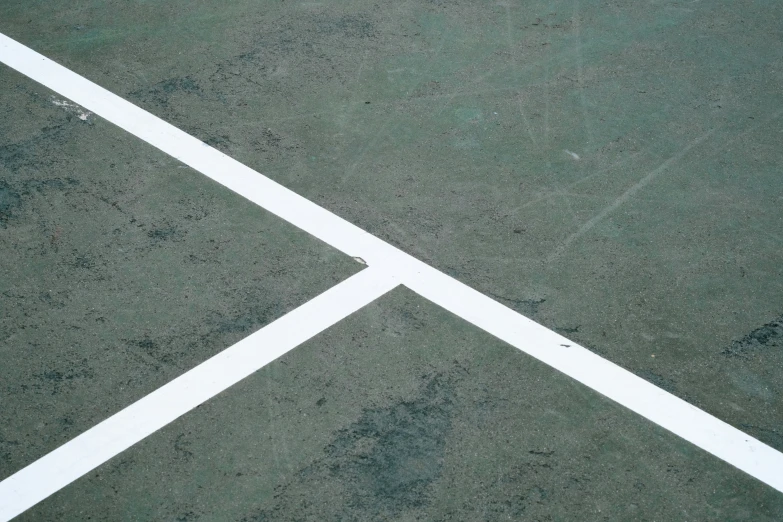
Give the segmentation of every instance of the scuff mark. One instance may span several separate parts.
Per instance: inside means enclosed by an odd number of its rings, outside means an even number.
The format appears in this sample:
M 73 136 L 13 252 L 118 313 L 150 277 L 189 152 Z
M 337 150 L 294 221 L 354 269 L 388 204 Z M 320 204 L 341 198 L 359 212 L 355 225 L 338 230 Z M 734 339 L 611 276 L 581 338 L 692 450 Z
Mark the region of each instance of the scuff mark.
M 91 112 L 76 104 L 65 100 L 61 100 L 57 99 L 53 94 L 51 100 L 53 104 L 64 109 L 65 110 L 70 113 L 75 113 L 81 121 L 87 121 L 92 114 Z

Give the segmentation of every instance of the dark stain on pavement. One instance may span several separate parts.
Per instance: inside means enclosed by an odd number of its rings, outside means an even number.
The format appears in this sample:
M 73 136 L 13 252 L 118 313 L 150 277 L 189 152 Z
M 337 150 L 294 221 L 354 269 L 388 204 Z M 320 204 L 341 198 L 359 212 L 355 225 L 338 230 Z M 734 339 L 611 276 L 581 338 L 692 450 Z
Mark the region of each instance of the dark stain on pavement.
M 725 357 L 740 358 L 745 359 L 754 357 L 762 350 L 776 348 L 783 348 L 783 315 L 775 320 L 756 329 L 739 339 L 732 342 L 732 344 L 721 352 Z
M 427 487 L 440 477 L 442 470 L 442 461 L 447 435 L 451 426 L 452 390 L 443 376 L 436 376 L 428 382 L 420 396 L 412 402 L 401 402 L 385 408 L 367 410 L 356 423 L 339 433 L 338 437 L 326 450 L 331 476 L 341 481 L 350 492 L 351 504 L 360 507 L 366 512 L 376 509 L 378 514 L 398 515 L 405 510 L 427 504 Z
M 56 163 L 56 155 L 43 154 L 43 152 L 49 151 L 65 142 L 68 128 L 66 124 L 61 123 L 56 125 L 43 127 L 40 132 L 33 137 L 15 142 L 0 145 L 0 166 L 14 172 L 25 167 L 35 167 L 50 166 Z
M 405 515 L 428 505 L 430 488 L 443 475 L 443 459 L 455 409 L 454 377 L 442 374 L 427 375 L 418 396 L 411 400 L 402 400 L 383 407 L 365 409 L 361 417 L 347 427 L 337 432 L 332 442 L 326 447 L 322 458 L 298 472 L 293 480 L 276 488 L 272 506 L 242 519 L 248 521 L 276 520 L 297 513 L 294 518 L 330 520 L 382 520 Z M 330 499 L 329 505 L 316 505 L 310 498 Z M 332 494 L 312 494 L 314 490 L 321 493 L 324 488 L 336 488 Z
M 633 370 L 636 375 L 662 389 L 670 393 L 682 395 L 678 393 L 677 387 L 674 381 L 644 368 L 643 370 Z
M 9 184 L 4 181 L 0 180 L 0 227 L 6 228 L 9 220 L 21 203 L 21 195 L 18 191 L 13 189 Z
M 165 108 L 169 107 L 173 97 L 180 95 L 191 95 L 202 96 L 202 89 L 195 79 L 189 76 L 184 77 L 172 78 L 157 83 L 148 88 L 134 91 L 128 94 L 131 98 L 149 102 L 161 107 Z
M 490 293 L 489 295 L 515 311 L 529 318 L 534 317 L 539 311 L 540 306 L 547 300 L 543 298 L 535 299 L 525 299 L 513 297 L 508 297 Z

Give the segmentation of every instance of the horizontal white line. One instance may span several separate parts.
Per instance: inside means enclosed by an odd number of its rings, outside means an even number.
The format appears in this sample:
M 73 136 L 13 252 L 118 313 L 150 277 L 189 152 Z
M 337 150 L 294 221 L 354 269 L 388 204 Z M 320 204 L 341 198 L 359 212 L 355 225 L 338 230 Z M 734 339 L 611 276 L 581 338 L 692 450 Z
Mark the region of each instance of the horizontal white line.
M 163 121 L 13 40 L 0 34 L 0 60 L 13 68 L 106 119 L 341 251 L 364 260 L 372 267 L 396 276 L 401 283 L 457 315 L 590 387 L 782 492 L 783 488 L 783 454 L 570 341 L 408 255 Z
M 398 283 L 386 273 L 369 267 L 354 275 L 175 379 L 4 480 L 0 484 L 0 520 L 8 521 L 113 457 L 251 374 L 394 288 Z

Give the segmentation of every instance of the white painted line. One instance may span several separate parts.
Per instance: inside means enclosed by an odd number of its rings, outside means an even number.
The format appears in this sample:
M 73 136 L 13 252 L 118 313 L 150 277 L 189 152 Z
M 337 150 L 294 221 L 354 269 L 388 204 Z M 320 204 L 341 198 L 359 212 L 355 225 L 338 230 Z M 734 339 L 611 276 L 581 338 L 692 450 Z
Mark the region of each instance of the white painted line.
M 182 375 L 9 477 L 0 483 L 0 521 L 8 521 L 113 457 L 256 371 L 394 288 L 398 283 L 384 272 L 371 268 L 366 268 L 222 352 Z
M 400 251 L 352 224 L 282 186 L 164 121 L 0 33 L 0 61 L 36 81 L 152 145 L 214 180 L 352 257 L 360 257 L 369 265 L 394 265 L 394 259 L 405 255 Z
M 783 454 L 724 422 L 558 334 L 513 311 L 488 297 L 432 268 L 403 276 L 405 286 L 460 317 L 648 419 L 783 493 Z
M 528 319 L 375 237 L 139 108 L 7 37 L 0 35 L 0 60 L 13 68 L 131 133 L 352 257 L 359 258 L 372 268 L 394 276 L 401 283 L 455 314 L 678 435 L 783 493 L 783 454 L 559 335 Z

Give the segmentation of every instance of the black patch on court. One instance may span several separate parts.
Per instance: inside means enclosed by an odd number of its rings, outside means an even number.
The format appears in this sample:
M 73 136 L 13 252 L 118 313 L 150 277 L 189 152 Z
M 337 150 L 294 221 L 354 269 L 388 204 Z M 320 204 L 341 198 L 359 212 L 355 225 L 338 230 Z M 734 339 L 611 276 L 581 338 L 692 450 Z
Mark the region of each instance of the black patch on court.
M 6 227 L 8 221 L 11 217 L 15 209 L 20 206 L 22 198 L 20 192 L 12 188 L 7 182 L 0 180 L 0 226 Z
M 367 409 L 357 421 L 339 432 L 337 436 L 324 450 L 324 456 L 315 463 L 299 471 L 294 482 L 277 487 L 272 505 L 258 513 L 242 519 L 249 522 L 283 519 L 299 509 L 298 516 L 313 520 L 321 516 L 345 520 L 369 518 L 376 520 L 398 517 L 405 512 L 423 508 L 429 503 L 430 487 L 443 474 L 443 459 L 447 439 L 455 412 L 455 397 L 452 380 L 456 378 L 453 373 L 448 375 L 423 376 L 423 390 L 412 400 L 404 400 L 382 408 Z M 343 509 L 338 513 L 324 514 L 324 506 L 307 502 L 319 485 L 328 481 L 340 482 L 345 490 L 340 500 Z M 301 511 L 300 506 L 310 505 L 312 509 Z
M 724 356 L 735 358 L 752 358 L 762 354 L 767 351 L 783 350 L 783 314 L 779 318 L 756 329 L 741 338 L 737 340 L 733 341 L 731 345 L 721 352 Z
M 48 156 L 41 152 L 54 150 L 70 138 L 68 133 L 73 125 L 87 125 L 86 123 L 69 115 L 62 115 L 61 120 L 72 120 L 51 126 L 47 125 L 42 127 L 36 135 L 18 142 L 6 143 L 0 146 L 0 166 L 14 173 L 23 168 L 51 168 L 59 162 L 55 156 Z
M 547 300 L 543 298 L 535 299 L 527 299 L 515 298 L 494 294 L 488 294 L 493 298 L 508 306 L 517 312 L 529 318 L 534 318 L 537 314 L 541 305 Z
M 63 192 L 65 196 L 69 196 L 69 190 L 80 184 L 78 180 L 71 178 L 50 178 L 48 179 L 29 179 L 18 181 L 14 180 L 10 182 L 0 180 L 0 226 L 6 227 L 22 209 L 26 201 L 36 194 L 46 197 L 49 191 L 58 191 Z

